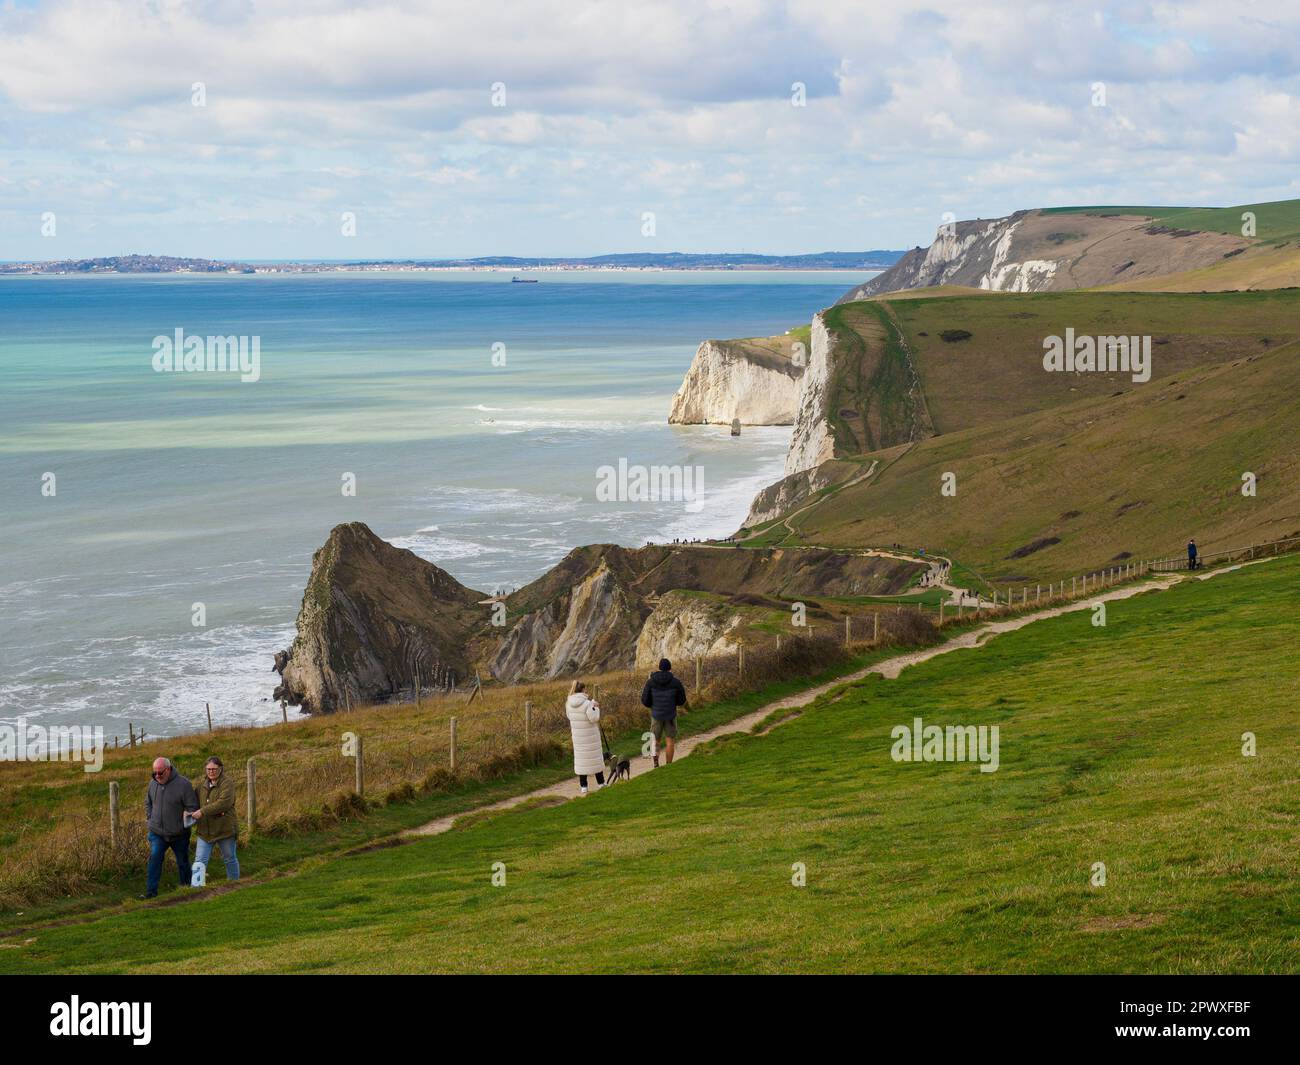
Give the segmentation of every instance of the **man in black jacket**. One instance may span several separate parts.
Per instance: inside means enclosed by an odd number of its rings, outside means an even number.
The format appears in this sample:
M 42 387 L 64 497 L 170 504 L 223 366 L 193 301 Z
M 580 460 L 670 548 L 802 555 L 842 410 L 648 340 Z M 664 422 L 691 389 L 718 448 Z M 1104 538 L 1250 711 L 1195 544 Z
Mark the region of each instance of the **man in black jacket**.
M 652 720 L 652 731 L 656 744 L 656 752 L 653 757 L 653 765 L 659 767 L 657 746 L 661 741 L 665 746 L 666 763 L 672 764 L 677 733 L 677 715 L 679 706 L 686 713 L 686 693 L 682 682 L 672 674 L 670 661 L 665 658 L 660 661 L 658 671 L 651 673 L 643 688 L 641 699 L 643 705 L 651 710 Z

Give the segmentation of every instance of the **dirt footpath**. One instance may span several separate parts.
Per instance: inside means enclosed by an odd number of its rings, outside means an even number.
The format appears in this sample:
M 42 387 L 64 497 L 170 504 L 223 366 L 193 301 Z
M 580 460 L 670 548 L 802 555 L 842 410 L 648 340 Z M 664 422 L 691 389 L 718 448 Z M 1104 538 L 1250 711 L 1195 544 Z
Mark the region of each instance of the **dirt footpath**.
M 1111 589 L 1097 595 L 1000 621 L 992 621 L 935 646 L 891 657 L 835 680 L 767 704 L 755 711 L 709 730 L 683 739 L 676 746 L 675 759 L 686 757 L 700 744 L 724 735 L 750 731 L 773 712 L 786 709 L 798 709 L 808 705 L 827 692 L 875 673 L 894 680 L 907 667 L 959 649 L 978 647 L 995 635 L 1016 630 L 1038 621 L 1072 612 L 1090 610 L 1095 603 L 1121 600 L 1152 590 L 1162 590 L 1188 579 L 1188 575 L 1162 574 L 1142 582 Z M 563 782 L 468 811 L 436 819 L 405 834 L 412 836 L 436 835 L 447 831 L 462 817 L 507 810 L 525 803 L 553 803 L 581 797 L 576 777 Z M 631 759 L 631 776 L 636 777 L 654 769 L 649 757 L 636 756 Z M 1262 559 L 1193 575 L 1198 581 L 1272 559 Z M 594 777 L 589 777 L 590 793 L 582 801 L 599 801 L 599 789 L 594 788 Z

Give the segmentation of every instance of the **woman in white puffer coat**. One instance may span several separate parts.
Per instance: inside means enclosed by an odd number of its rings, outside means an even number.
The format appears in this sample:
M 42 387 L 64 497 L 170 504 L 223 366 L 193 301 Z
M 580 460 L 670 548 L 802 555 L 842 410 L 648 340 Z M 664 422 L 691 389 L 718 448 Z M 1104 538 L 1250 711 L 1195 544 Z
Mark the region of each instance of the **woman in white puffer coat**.
M 604 770 L 603 745 L 598 723 L 600 716 L 599 706 L 585 693 L 585 683 L 579 680 L 574 682 L 566 702 L 566 715 L 570 723 L 574 755 L 574 770 L 578 777 L 582 795 L 587 795 L 587 774 L 594 774 L 599 788 L 605 785 Z

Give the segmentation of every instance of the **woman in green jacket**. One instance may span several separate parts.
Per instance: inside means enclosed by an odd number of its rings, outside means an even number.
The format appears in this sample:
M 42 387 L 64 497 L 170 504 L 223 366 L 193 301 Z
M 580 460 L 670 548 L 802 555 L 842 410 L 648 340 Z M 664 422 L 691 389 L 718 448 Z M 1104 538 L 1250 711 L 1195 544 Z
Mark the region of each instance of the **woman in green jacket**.
M 196 788 L 200 808 L 192 814 L 196 824 L 198 840 L 196 846 L 195 864 L 204 866 L 202 878 L 206 879 L 206 870 L 214 845 L 220 848 L 228 880 L 238 880 L 240 875 L 236 851 L 237 829 L 234 785 L 225 775 L 222 760 L 214 755 L 208 759 L 205 768 L 205 778 Z

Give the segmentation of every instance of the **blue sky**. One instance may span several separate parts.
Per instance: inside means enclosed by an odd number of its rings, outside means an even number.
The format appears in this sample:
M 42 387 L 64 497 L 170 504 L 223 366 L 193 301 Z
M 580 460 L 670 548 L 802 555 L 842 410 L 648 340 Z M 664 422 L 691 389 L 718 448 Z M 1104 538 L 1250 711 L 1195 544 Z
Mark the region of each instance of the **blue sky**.
M 135 251 L 226 258 L 584 255 L 618 251 L 750 251 L 780 253 L 927 244 L 945 214 L 988 218 L 1026 207 L 1084 203 L 1231 204 L 1300 196 L 1300 7 L 1294 0 L 1123 4 L 712 0 L 654 3 L 602 0 L 341 3 L 330 0 L 0 0 L 0 259 L 61 258 Z M 794 106 L 794 83 L 805 85 L 805 106 Z M 355 236 L 344 235 L 344 212 L 355 215 Z M 645 213 L 654 213 L 654 235 L 642 233 Z

